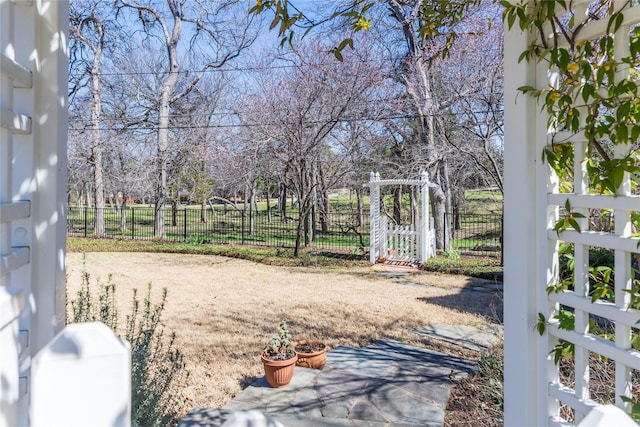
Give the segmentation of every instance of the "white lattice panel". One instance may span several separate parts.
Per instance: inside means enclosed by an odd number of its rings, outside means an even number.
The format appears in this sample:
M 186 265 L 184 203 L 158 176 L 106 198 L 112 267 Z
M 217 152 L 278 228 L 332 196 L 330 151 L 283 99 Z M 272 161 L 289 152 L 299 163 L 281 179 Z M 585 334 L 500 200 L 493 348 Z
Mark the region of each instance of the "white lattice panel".
M 0 417 L 0 425 L 5 426 L 27 425 L 28 404 L 29 352 L 28 332 L 30 328 L 30 317 L 25 310 L 25 297 L 31 290 L 28 282 L 30 257 L 30 248 L 16 238 L 16 229 L 24 230 L 30 216 L 30 202 L 16 197 L 14 168 L 19 166 L 15 162 L 16 146 L 30 139 L 33 110 L 22 95 L 29 92 L 32 87 L 32 74 L 21 60 L 16 41 L 16 18 L 28 12 L 30 5 L 17 5 L 7 0 L 0 2 L 0 14 L 2 21 L 0 25 L 0 312 L 0 364 L 2 413 Z
M 506 216 L 505 291 L 505 377 L 516 377 L 515 381 L 507 380 L 505 393 L 506 423 L 530 422 L 534 425 L 573 425 L 562 416 L 568 413 L 576 416 L 570 420 L 578 424 L 597 403 L 590 389 L 591 379 L 590 356 L 603 356 L 615 362 L 615 378 L 611 383 L 611 401 L 621 408 L 629 409 L 622 396 L 632 397 L 632 370 L 640 370 L 640 352 L 631 348 L 632 333 L 640 317 L 640 311 L 629 308 L 631 297 L 628 291 L 633 286 L 632 254 L 638 253 L 638 238 L 633 236 L 631 213 L 640 211 L 640 197 L 632 194 L 630 177 L 626 174 L 615 195 L 604 195 L 591 188 L 587 171 L 588 142 L 583 132 L 571 134 L 549 130 L 545 111 L 529 99 L 514 101 L 518 86 L 529 85 L 541 89 L 554 88 L 561 77 L 543 61 L 526 64 L 515 60 L 539 34 L 523 34 L 513 30 L 505 39 L 505 67 L 506 103 L 515 103 L 514 110 L 506 104 L 505 181 L 511 180 L 505 195 Z M 589 251 L 605 247 L 615 254 L 614 300 L 592 302 L 589 275 Z M 553 141 L 569 142 L 573 148 L 572 193 L 564 193 L 558 178 L 541 159 L 542 150 L 552 148 Z M 547 287 L 558 283 L 558 249 L 561 242 L 573 243 L 574 266 L 573 290 L 547 294 Z M 630 30 L 640 22 L 640 6 L 633 6 L 624 11 L 624 20 L 614 36 L 614 60 L 629 56 Z M 573 376 L 566 385 L 550 353 L 561 340 L 574 344 Z M 568 200 L 574 212 L 584 214 L 586 218 L 577 220 L 581 230 L 569 229 L 558 234 L 553 228 Z M 584 25 L 576 40 L 595 40 L 607 32 L 609 19 L 605 16 Z M 589 213 L 596 210 L 611 210 L 614 225 L 607 231 L 590 229 Z M 554 317 L 562 309 L 575 313 L 574 330 L 561 329 Z M 570 2 L 577 23 L 586 18 L 590 1 Z M 537 313 L 542 313 L 551 323 L 541 338 L 533 330 Z M 605 337 L 590 330 L 589 322 L 595 320 L 612 326 L 612 333 Z M 621 158 L 629 153 L 629 145 L 618 144 L 613 151 L 613 158 Z M 621 66 L 616 74 L 617 81 L 628 78 L 631 67 Z M 544 28 L 546 40 L 552 40 L 550 29 Z M 624 2 L 612 2 L 618 8 Z M 519 388 L 524 390 L 516 397 Z M 606 95 L 606 88 L 599 93 Z
M 531 200 L 524 206 L 510 205 L 506 211 L 509 218 L 506 230 L 510 247 L 530 243 L 534 249 L 510 252 L 505 262 L 506 289 L 518 279 L 514 264 L 522 266 L 521 274 L 527 275 L 520 296 L 507 293 L 506 304 L 523 297 L 527 320 L 514 311 L 506 315 L 506 340 L 507 376 L 514 372 L 516 349 L 508 347 L 518 338 L 510 322 L 518 322 L 525 350 L 529 348 L 536 357 L 531 374 L 522 373 L 523 387 L 535 386 L 527 401 L 509 396 L 516 388 L 516 384 L 507 384 L 507 402 L 512 399 L 540 425 L 571 425 L 565 417 L 578 424 L 597 403 L 606 403 L 591 394 L 595 379 L 591 378 L 593 357 L 605 357 L 615 363 L 615 379 L 611 385 L 611 402 L 628 410 L 629 404 L 623 401 L 623 397 L 632 397 L 632 370 L 640 370 L 640 353 L 631 347 L 632 333 L 637 333 L 640 311 L 629 308 L 634 277 L 632 269 L 632 255 L 639 252 L 638 238 L 633 235 L 631 214 L 640 211 L 640 198 L 633 194 L 630 177 L 626 173 L 616 195 L 600 194 L 590 183 L 587 168 L 590 144 L 583 131 L 575 134 L 550 129 L 545 110 L 529 101 L 521 102 L 516 112 L 507 110 L 506 125 L 518 121 L 525 129 L 507 131 L 506 151 L 512 150 L 505 160 L 515 159 L 521 166 L 507 165 L 506 180 L 517 180 L 521 186 L 520 191 L 530 191 Z M 589 274 L 589 252 L 599 248 L 611 249 L 615 258 L 614 298 L 610 301 L 600 300 L 592 303 L 593 286 Z M 514 81 L 545 90 L 558 87 L 558 82 L 567 77 L 549 68 L 546 61 L 519 66 L 524 72 L 523 78 L 512 73 L 506 68 L 506 85 L 511 87 L 511 95 L 517 93 Z M 543 150 L 553 150 L 558 141 L 571 144 L 573 155 L 572 183 L 568 194 L 566 187 L 546 163 L 540 161 Z M 630 31 L 640 20 L 640 5 L 625 9 L 622 24 L 614 35 L 614 58 L 604 58 L 607 62 L 629 56 Z M 558 285 L 559 276 L 558 251 L 561 243 L 573 244 L 573 289 L 547 294 L 546 287 Z M 570 365 L 573 369 L 573 378 L 565 380 L 552 358 L 555 345 L 562 342 L 572 343 L 575 349 Z M 589 21 L 577 32 L 575 42 L 596 40 L 608 32 L 608 15 L 595 20 L 592 8 Z M 570 229 L 557 233 L 554 229 L 556 222 L 565 215 L 564 208 L 567 201 L 573 212 L 586 216 L 577 220 L 580 230 Z M 506 48 L 506 56 L 517 57 L 539 34 L 526 34 Z M 596 210 L 608 210 L 613 220 L 610 229 L 603 230 L 593 225 L 590 214 Z M 549 323 L 542 338 L 522 329 L 526 322 L 533 329 L 537 312 L 543 314 Z M 584 20 L 589 9 L 589 1 L 570 2 L 577 24 Z M 525 220 L 530 212 L 533 228 L 522 231 L 526 238 L 519 239 L 512 234 L 518 227 L 514 214 Z M 615 76 L 616 82 L 607 81 L 599 93 L 606 97 L 608 87 L 630 76 L 630 66 L 620 66 Z M 562 309 L 574 314 L 574 330 L 563 328 L 555 317 Z M 629 154 L 630 145 L 619 144 L 612 150 L 613 158 L 622 158 Z M 505 203 L 519 197 L 517 184 L 513 182 L 505 196 Z M 609 332 L 594 331 L 590 324 L 597 320 Z M 515 135 L 523 135 L 526 148 L 516 146 Z M 551 29 L 547 26 L 546 41 L 553 41 Z M 519 418 L 508 413 L 507 421 Z M 567 22 L 568 13 L 557 22 Z M 612 2 L 618 8 L 623 2 Z M 533 177 L 535 184 L 525 182 Z
M 55 334 L 64 325 L 64 207 L 66 180 L 66 90 L 68 4 L 62 1 L 0 0 L 0 383 L 0 426 L 29 426 L 31 359 Z

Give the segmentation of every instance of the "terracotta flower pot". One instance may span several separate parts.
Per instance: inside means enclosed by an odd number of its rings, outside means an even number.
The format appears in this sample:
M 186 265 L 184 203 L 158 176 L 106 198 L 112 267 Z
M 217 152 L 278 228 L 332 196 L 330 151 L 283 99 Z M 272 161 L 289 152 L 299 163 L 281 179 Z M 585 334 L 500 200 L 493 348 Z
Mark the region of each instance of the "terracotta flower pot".
M 298 366 L 322 370 L 325 367 L 327 356 L 328 347 L 322 341 L 316 340 L 301 340 L 293 344 L 298 358 L 296 365 Z M 323 347 L 320 349 L 309 352 L 298 350 L 299 347 L 304 345 L 309 344 L 312 346 Z
M 270 360 L 263 355 L 261 357 L 264 366 L 265 376 L 267 381 L 270 386 L 274 388 L 279 388 L 287 386 L 290 382 L 293 376 L 296 363 L 298 358 L 297 354 L 292 358 L 285 360 Z

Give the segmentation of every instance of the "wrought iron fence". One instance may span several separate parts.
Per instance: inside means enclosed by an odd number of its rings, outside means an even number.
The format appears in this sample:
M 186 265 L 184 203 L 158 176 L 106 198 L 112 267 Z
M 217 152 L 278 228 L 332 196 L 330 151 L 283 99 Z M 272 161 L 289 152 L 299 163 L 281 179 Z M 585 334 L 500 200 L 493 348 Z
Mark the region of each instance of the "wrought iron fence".
M 165 240 L 180 242 L 195 243 L 256 245 L 291 248 L 295 246 L 298 212 L 288 212 L 286 218 L 282 219 L 277 211 L 250 212 L 238 210 L 216 211 L 185 208 L 174 211 L 168 207 L 165 213 Z M 370 234 L 368 213 L 361 215 L 349 209 L 338 212 L 332 212 L 322 217 L 316 213 L 311 232 L 303 233 L 303 244 L 314 248 L 341 253 L 361 251 L 368 251 Z M 501 257 L 502 216 L 495 214 L 462 214 L 457 217 L 448 214 L 445 222 L 451 237 L 449 248 L 464 254 Z M 99 237 L 151 240 L 158 237 L 154 232 L 154 207 L 129 206 L 123 209 L 103 209 L 104 233 Z M 67 232 L 69 236 L 84 237 L 96 237 L 96 208 L 68 207 L 67 218 Z
M 164 240 L 192 243 L 259 245 L 278 247 L 294 247 L 296 241 L 298 212 L 288 212 L 286 217 L 282 219 L 277 211 L 252 212 L 236 210 L 216 211 L 185 208 L 174 211 L 168 207 L 165 213 Z M 69 236 L 84 237 L 102 237 L 150 240 L 157 238 L 154 229 L 155 214 L 153 207 L 127 207 L 123 209 L 103 209 L 104 231 L 100 236 L 96 229 L 96 216 L 99 211 L 95 208 L 81 207 L 69 207 L 67 214 L 67 232 Z M 369 247 L 369 215 L 359 215 L 353 212 L 332 212 L 323 216 L 315 215 L 312 230 L 304 233 L 302 244 L 316 248 L 340 252 L 363 251 Z
M 462 213 L 457 215 L 446 214 L 445 226 L 449 227 L 451 239 L 448 249 L 453 249 L 461 253 L 469 255 L 477 255 L 501 257 L 502 251 L 502 215 L 498 214 L 472 214 Z

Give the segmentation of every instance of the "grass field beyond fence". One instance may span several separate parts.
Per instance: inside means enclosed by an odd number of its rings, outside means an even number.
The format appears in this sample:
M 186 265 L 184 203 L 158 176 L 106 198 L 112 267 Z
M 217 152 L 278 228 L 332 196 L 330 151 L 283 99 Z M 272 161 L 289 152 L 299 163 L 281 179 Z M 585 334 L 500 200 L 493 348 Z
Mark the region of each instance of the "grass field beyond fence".
M 201 209 L 188 207 L 177 210 L 174 217 L 171 207 L 166 209 L 165 216 L 165 235 L 163 240 L 199 244 L 232 244 L 291 248 L 295 246 L 298 212 L 288 212 L 284 221 L 277 211 L 261 211 L 251 213 L 239 210 L 215 211 L 207 210 L 203 221 Z M 124 209 L 104 209 L 105 230 L 103 236 L 97 236 L 95 226 L 97 208 L 79 207 L 69 207 L 67 213 L 67 234 L 74 237 L 101 237 L 137 240 L 162 239 L 154 234 L 154 208 L 146 206 L 129 206 Z M 363 254 L 369 251 L 370 239 L 369 215 L 346 209 L 325 215 L 323 222 L 317 213 L 314 220 L 313 241 L 302 242 L 305 247 L 340 253 Z M 500 214 L 463 214 L 458 217 L 446 217 L 451 237 L 450 248 L 466 254 L 500 257 L 502 225 Z

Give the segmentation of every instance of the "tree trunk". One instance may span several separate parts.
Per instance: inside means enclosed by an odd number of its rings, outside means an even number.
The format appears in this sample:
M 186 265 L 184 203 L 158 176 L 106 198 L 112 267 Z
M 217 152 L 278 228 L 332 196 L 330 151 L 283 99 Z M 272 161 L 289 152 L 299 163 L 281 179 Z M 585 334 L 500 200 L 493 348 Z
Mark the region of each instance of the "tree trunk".
M 202 223 L 207 223 L 207 207 L 206 200 L 203 200 L 201 203 L 201 207 L 200 211 L 201 217 L 200 219 Z
M 400 225 L 402 223 L 401 212 L 402 186 L 398 186 L 394 188 L 393 197 L 393 218 L 396 225 Z
M 318 202 L 319 210 L 319 216 L 321 227 L 322 233 L 327 233 L 329 229 L 329 207 L 330 209 L 328 189 L 326 188 L 326 184 L 323 172 L 321 167 L 317 167 L 317 176 L 319 180 L 319 204 Z
M 420 189 L 419 186 L 410 186 L 410 200 L 411 220 L 411 224 L 413 224 L 414 229 L 418 230 L 418 224 L 420 217 L 419 206 L 418 201 L 419 203 L 419 193 Z
M 101 98 L 100 75 L 100 69 L 104 38 L 104 26 L 100 20 L 92 17 L 93 27 L 98 37 L 94 44 L 82 34 L 78 34 L 79 38 L 93 51 L 93 59 L 90 76 L 92 101 L 91 110 L 91 131 L 92 139 L 91 154 L 93 169 L 93 181 L 95 188 L 95 200 L 96 204 L 94 234 L 98 236 L 103 236 L 105 232 L 104 212 L 105 208 L 105 203 L 103 169 L 103 142 L 101 138 L 100 122 L 101 118 Z
M 176 198 L 172 198 L 171 201 L 172 221 L 171 220 L 172 226 L 176 227 L 178 224 L 177 214 L 178 210 L 178 199 Z
M 306 230 L 308 225 L 305 210 L 301 208 L 304 206 L 300 203 L 300 208 L 298 214 L 298 220 L 296 232 L 296 243 L 294 251 L 294 255 L 295 257 L 299 256 L 300 251 L 302 244 L 304 238 L 306 238 Z M 299 188 L 297 197 L 300 202 L 302 196 Z
M 157 161 L 158 179 L 155 204 L 156 213 L 154 227 L 155 235 L 159 237 L 165 237 L 165 206 L 167 199 L 167 155 L 169 144 L 169 133 L 171 98 L 174 91 L 179 74 L 179 67 L 177 51 L 177 46 L 181 35 L 182 25 L 182 20 L 179 14 L 173 13 L 174 24 L 171 36 L 166 40 L 169 68 L 166 80 L 163 82 L 162 87 L 158 110 Z
M 316 207 L 316 203 L 311 206 L 310 212 L 306 215 L 305 228 L 305 246 L 307 246 L 315 241 L 315 226 Z
M 279 190 L 278 203 L 278 209 L 280 214 L 281 222 L 286 223 L 287 221 L 286 214 L 287 206 L 286 208 L 287 198 L 287 189 L 285 183 L 281 180 L 278 185 Z
M 433 187 L 429 189 L 431 205 L 434 221 L 434 227 L 436 235 L 436 248 L 440 250 L 444 250 L 449 248 L 449 236 L 450 231 L 448 228 L 446 221 L 445 198 L 444 193 L 439 187 Z
M 85 194 L 87 202 L 87 208 L 91 209 L 92 207 L 93 209 L 93 192 L 91 184 L 87 184 L 87 186 Z
M 444 193 L 445 199 L 445 211 L 449 220 L 449 223 L 451 223 L 450 219 L 452 214 L 452 194 L 450 182 L 449 175 L 448 161 L 444 158 L 439 161 L 440 171 L 441 186 Z
M 361 227 L 364 223 L 364 211 L 363 194 L 363 190 L 359 188 L 357 190 L 356 188 L 357 203 L 358 221 L 358 226 L 360 226 Z
M 271 216 L 270 195 L 270 185 L 269 180 L 265 180 L 265 185 L 266 191 L 265 195 L 266 199 L 267 222 L 269 224 L 271 224 L 272 220 Z
M 126 231 L 126 227 L 127 215 L 126 210 L 127 206 L 125 193 L 123 191 L 123 201 L 120 207 L 120 231 L 124 233 Z
M 300 211 L 299 213 L 298 220 L 296 230 L 296 239 L 294 251 L 294 257 L 298 257 L 300 252 L 302 241 L 304 224 L 304 220 Z
M 249 215 L 250 219 L 249 228 L 249 235 L 255 235 L 255 225 L 257 209 L 256 192 L 257 192 L 256 183 L 256 179 L 252 183 L 250 190 L 249 209 Z

